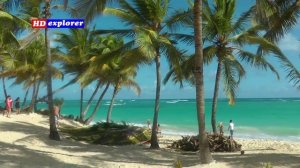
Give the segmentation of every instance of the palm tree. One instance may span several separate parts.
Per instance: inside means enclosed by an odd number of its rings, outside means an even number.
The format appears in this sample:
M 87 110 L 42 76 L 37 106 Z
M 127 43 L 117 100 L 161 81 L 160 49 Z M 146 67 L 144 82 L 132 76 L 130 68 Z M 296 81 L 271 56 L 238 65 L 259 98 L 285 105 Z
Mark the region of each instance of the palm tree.
M 279 40 L 288 32 L 295 26 L 297 25 L 299 17 L 300 9 L 300 1 L 298 0 L 292 0 L 288 1 L 284 0 L 256 0 L 256 1 L 255 5 L 250 8 L 249 10 L 253 16 L 253 20 L 260 25 L 260 26 L 264 31 L 265 29 L 264 36 L 264 37 L 271 41 L 277 42 Z
M 0 3 L 0 56 L 3 55 L 7 54 L 7 49 L 10 48 L 14 47 L 16 50 L 20 45 L 17 39 L 14 34 L 15 33 L 19 30 L 23 30 L 23 29 L 30 24 L 27 23 L 18 17 L 4 11 L 9 9 L 11 4 L 9 1 L 3 1 L 1 2 Z M 3 88 L 4 96 L 7 97 L 7 94 L 5 82 L 5 78 L 3 76 L 2 80 L 2 84 Z M 2 66 L 2 71 L 4 70 Z
M 96 15 L 102 13 L 103 10 L 107 2 L 110 2 L 110 0 L 98 0 L 94 1 L 84 0 L 78 0 L 75 4 L 76 9 L 70 8 L 69 8 L 72 14 L 74 15 L 78 15 L 78 14 L 82 16 L 84 15 L 88 20 L 86 21 L 91 21 Z M 32 14 L 37 15 L 39 14 L 38 9 L 39 11 L 39 5 L 44 1 L 42 0 L 33 0 L 29 2 L 31 5 L 25 5 L 28 4 L 28 1 L 19 0 L 14 1 L 15 4 L 21 4 L 25 6 L 24 10 L 27 16 L 32 17 Z M 51 0 L 45 0 L 46 5 L 44 13 L 45 13 L 46 19 L 48 15 L 49 17 L 50 4 Z M 24 41 L 25 44 L 28 44 L 34 37 L 38 35 L 38 32 L 33 32 L 30 36 L 30 38 L 25 40 Z M 52 107 L 52 100 L 51 95 L 52 97 L 52 90 L 51 92 L 51 93 L 48 92 L 47 96 L 50 104 L 48 108 Z M 48 63 L 52 62 L 51 61 L 50 52 L 49 47 L 45 47 L 47 48 L 48 59 Z M 68 0 L 64 0 L 64 9 L 68 9 Z M 49 92 L 52 89 L 51 82 L 49 81 L 47 87 Z M 60 8 L 62 7 L 60 5 L 56 5 L 53 7 L 57 9 Z M 47 34 L 48 30 L 46 28 L 45 32 L 46 38 L 47 40 L 48 38 Z M 65 87 L 77 80 L 75 79 L 69 83 Z M 50 137 L 52 137 L 52 135 L 51 130 L 50 132 Z M 34 7 L 38 10 L 32 10 L 33 8 Z M 49 76 L 50 76 L 51 71 L 49 69 Z M 89 10 L 84 11 L 84 9 L 89 9 Z M 85 4 L 86 6 L 87 4 L 88 8 L 86 8 Z M 48 43 L 46 39 L 46 45 Z M 49 121 L 55 121 L 53 120 L 49 119 L 51 120 Z M 50 130 L 52 128 L 50 125 Z M 50 80 L 50 77 L 47 78 Z M 50 67 L 50 65 L 47 66 Z M 51 108 L 50 111 L 52 111 Z M 49 117 L 52 118 L 54 117 Z M 54 132 L 56 135 L 55 131 Z
M 60 137 L 57 130 L 55 118 L 54 109 L 53 99 L 52 90 L 52 71 L 51 73 L 52 61 L 50 47 L 50 43 L 48 33 L 48 28 L 45 28 L 45 41 L 47 60 L 47 73 L 46 77 L 47 85 L 47 95 L 48 93 L 47 99 L 48 107 L 50 114 L 50 131 L 49 138 L 53 140 L 60 140 Z M 44 11 L 46 20 L 47 19 L 50 18 L 51 15 L 50 10 L 50 6 L 51 0 L 45 0 L 45 11 Z
M 74 16 L 82 18 L 85 18 L 85 23 L 90 23 L 95 17 L 100 15 L 103 11 L 108 3 L 110 3 L 117 0 L 76 0 L 73 8 L 75 12 L 74 11 Z M 63 5 L 67 6 L 67 0 L 65 0 L 65 4 Z
M 158 123 L 159 106 L 161 81 L 161 57 L 165 54 L 170 64 L 179 64 L 179 60 L 181 59 L 182 52 L 177 49 L 173 43 L 173 41 L 169 39 L 168 25 L 174 23 L 173 17 L 168 17 L 169 1 L 165 0 L 146 0 L 142 1 L 138 0 L 133 0 L 132 3 L 129 3 L 125 0 L 119 0 L 120 9 L 111 9 L 109 8 L 105 9 L 104 13 L 112 14 L 116 16 L 122 20 L 126 25 L 130 26 L 130 29 L 120 30 L 99 30 L 94 33 L 110 33 L 117 34 L 123 36 L 132 37 L 130 38 L 134 39 L 127 44 L 136 44 L 136 51 L 138 51 L 140 56 L 137 60 L 143 60 L 148 61 L 155 62 L 156 68 L 156 91 L 154 113 L 152 129 L 151 142 L 151 148 L 159 148 L 156 132 L 156 126 Z
M 126 87 L 130 88 L 134 91 L 139 95 L 141 91 L 141 90 L 138 84 L 134 81 L 134 77 L 136 76 L 136 66 L 128 67 L 129 68 L 124 68 L 124 64 L 122 67 L 122 63 L 126 62 L 121 59 L 119 59 L 117 64 L 113 65 L 113 66 L 110 73 L 109 73 L 111 78 L 111 82 L 114 87 L 114 88 L 111 101 L 110 104 L 107 114 L 106 122 L 109 123 L 111 120 L 111 115 L 113 106 L 115 99 L 115 97 L 121 89 L 122 87 Z
M 29 88 L 26 89 L 25 87 L 26 90 L 23 100 L 21 107 L 22 111 L 23 110 L 26 104 L 27 98 L 29 92 Z
M 36 100 L 38 96 L 40 86 L 42 81 L 44 81 L 46 70 L 45 66 L 46 58 L 44 54 L 46 50 L 44 45 L 43 44 L 44 40 L 42 36 L 40 38 L 34 41 L 26 48 L 20 51 L 19 55 L 20 55 L 18 58 L 20 62 L 19 65 L 16 70 L 19 68 L 24 70 L 20 73 L 24 73 L 26 71 L 23 69 L 27 68 L 28 73 L 30 73 L 30 78 L 32 85 L 32 96 L 29 111 L 33 111 L 33 112 L 37 110 L 36 105 Z M 26 61 L 24 65 L 24 61 L 24 57 Z
M 57 55 L 63 55 L 59 58 L 62 60 L 65 73 L 70 74 L 76 76 L 68 83 L 70 84 L 74 84 L 72 83 L 78 82 L 79 77 L 86 71 L 89 65 L 89 59 L 94 55 L 91 55 L 92 49 L 96 42 L 96 36 L 92 35 L 90 30 L 88 29 L 70 29 L 70 34 L 60 33 L 58 33 L 58 38 L 55 40 L 60 43 L 67 52 L 65 54 L 61 52 Z M 79 118 L 81 122 L 83 122 L 88 109 L 83 110 L 83 88 L 84 88 L 82 83 L 80 83 L 81 87 L 80 96 L 80 116 Z M 100 86 L 100 84 L 98 81 L 97 87 L 91 97 L 87 107 L 89 107 L 91 101 L 97 92 Z
M 137 61 L 132 61 L 127 57 L 132 56 L 130 52 L 124 53 L 127 50 L 124 50 L 124 41 L 112 36 L 108 36 L 106 37 L 101 37 L 97 38 L 97 40 L 93 46 L 92 44 L 93 50 L 91 54 L 93 57 L 90 58 L 90 63 L 88 69 L 80 76 L 79 80 L 84 86 L 89 85 L 92 81 L 97 81 L 99 85 L 105 86 L 105 87 L 97 101 L 96 105 L 90 116 L 83 121 L 87 124 L 91 122 L 94 118 L 100 107 L 100 104 L 110 85 L 117 85 L 117 80 L 124 78 L 125 74 L 134 76 L 135 72 L 136 64 L 132 64 Z M 131 78 L 127 78 L 129 79 L 123 82 L 123 83 L 127 82 L 128 85 L 131 81 L 133 86 L 134 84 Z M 89 101 L 93 101 L 92 100 L 94 96 L 94 92 L 93 94 Z M 89 107 L 89 103 L 87 107 Z
M 47 98 L 48 106 L 50 114 L 50 133 L 49 138 L 55 140 L 60 140 L 60 137 L 57 130 L 55 122 L 55 117 L 53 113 L 53 105 L 52 86 L 52 74 L 51 76 L 52 64 L 51 55 L 49 43 L 48 34 L 48 30 L 46 27 L 45 32 L 45 41 L 47 60 L 47 66 L 48 70 L 47 71 Z M 26 6 L 27 2 L 31 4 L 35 4 L 35 5 L 31 7 L 35 7 L 35 9 L 39 9 L 40 4 L 44 1 L 40 0 L 33 0 L 29 1 L 19 0 L 15 0 L 13 1 L 9 1 L 16 4 L 21 4 Z M 51 0 L 45 0 L 45 5 L 43 13 L 44 13 L 44 18 L 48 19 L 50 16 L 50 6 Z M 33 33 L 29 35 L 29 39 L 24 39 L 24 45 L 26 45 L 31 42 L 34 38 L 38 36 L 39 32 L 40 31 L 33 31 Z M 32 12 L 37 15 L 40 13 L 38 12 Z M 64 1 L 66 5 L 67 0 L 64 0 Z M 0 13 L 0 16 L 2 16 L 2 13 Z M 37 10 L 32 10 L 35 11 Z
M 9 54 L 3 56 L 1 65 L 6 69 L 0 75 L 4 77 L 14 78 L 14 85 L 23 84 L 25 89 L 32 87 L 33 89 L 32 98 L 30 106 L 30 111 L 36 110 L 36 100 L 39 92 L 40 84 L 44 83 L 47 69 L 46 68 L 46 57 L 44 54 L 45 50 L 45 46 L 43 45 L 44 39 L 41 35 L 39 38 L 35 40 L 25 48 L 20 50 L 15 50 L 9 51 Z M 62 78 L 62 74 L 59 70 L 52 66 L 53 77 L 58 79 Z
M 60 137 L 57 130 L 55 122 L 55 117 L 53 113 L 53 105 L 52 86 L 52 77 L 51 73 L 52 66 L 51 53 L 49 43 L 48 34 L 48 30 L 46 27 L 45 32 L 45 43 L 47 59 L 47 69 L 48 67 L 47 74 L 47 97 L 48 107 L 50 114 L 50 131 L 49 138 L 55 140 L 60 140 Z M 44 13 L 44 18 L 48 19 L 50 16 L 50 6 L 51 0 L 33 0 L 29 1 L 19 0 L 15 0 L 17 5 L 18 3 L 22 4 L 22 5 L 26 6 L 27 2 L 32 5 L 33 3 L 32 9 L 39 9 L 40 4 L 44 3 L 45 1 L 45 5 L 43 13 Z M 29 44 L 32 40 L 38 36 L 39 32 L 40 31 L 33 31 L 33 33 L 29 35 L 29 38 L 24 40 L 25 45 Z M 38 12 L 32 12 L 37 15 L 40 13 Z M 37 10 L 32 10 L 35 11 Z
M 195 45 L 195 56 L 194 75 L 196 83 L 196 100 L 197 114 L 199 133 L 199 140 L 200 156 L 200 160 L 202 164 L 208 163 L 212 162 L 212 158 L 209 147 L 208 142 L 207 135 L 205 131 L 205 126 L 204 95 L 204 86 L 203 77 L 204 79 L 203 70 L 204 63 L 203 60 L 203 56 L 202 31 L 202 0 L 194 0 L 194 23 Z
M 221 76 L 223 77 L 224 85 L 224 90 L 229 99 L 229 104 L 234 104 L 235 100 L 235 93 L 241 77 L 244 77 L 245 71 L 240 62 L 241 61 L 261 69 L 269 69 L 276 74 L 279 79 L 279 76 L 274 67 L 266 60 L 265 56 L 269 53 L 273 53 L 282 60 L 289 64 L 288 59 L 283 55 L 278 47 L 263 37 L 259 36 L 255 31 L 255 27 L 251 27 L 246 31 L 244 26 L 249 20 L 250 12 L 247 12 L 240 17 L 237 21 L 234 21 L 233 17 L 235 9 L 235 1 L 221 0 L 223 1 L 215 1 L 214 5 L 210 6 L 205 0 L 203 16 L 204 22 L 203 35 L 207 46 L 203 49 L 204 55 L 204 63 L 211 63 L 214 58 L 216 58 L 218 63 L 214 91 L 212 107 L 211 119 L 212 131 L 217 134 L 216 123 L 217 101 Z M 194 56 L 187 58 L 182 64 L 182 67 L 184 74 L 175 74 L 172 79 L 176 82 L 180 82 L 185 79 L 189 80 L 192 84 L 196 84 L 192 76 L 192 70 L 191 68 L 195 60 Z M 264 51 L 265 55 L 262 55 L 264 53 L 252 53 L 244 49 L 244 45 L 257 45 Z M 165 83 L 175 72 L 170 71 L 165 79 Z M 185 40 L 192 37 L 187 36 L 183 36 Z M 221 15 L 223 19 L 219 19 Z
M 282 0 L 272 0 L 274 1 L 266 0 L 256 0 L 256 4 L 250 8 L 249 12 L 250 11 L 257 26 L 257 29 L 262 31 L 260 32 L 264 34 L 263 36 L 267 39 L 273 42 L 278 42 L 287 33 L 294 27 L 299 23 L 300 5 L 300 0 L 288 0 L 290 1 Z M 287 71 L 288 72 L 287 77 L 299 90 L 300 88 L 300 72 L 292 67 L 290 62 L 287 64 L 283 64 Z
M 110 82 L 108 82 L 108 78 L 110 74 L 106 72 L 108 68 L 107 64 L 116 56 L 109 57 L 111 53 L 123 46 L 123 41 L 111 36 L 105 37 L 100 37 L 90 33 L 92 32 L 87 29 L 70 29 L 70 34 L 58 33 L 58 38 L 55 40 L 60 43 L 67 52 L 65 53 L 61 52 L 57 53 L 62 61 L 65 72 L 75 76 L 71 81 L 78 82 L 80 83 L 81 89 L 91 84 L 92 82 L 97 81 L 96 87 L 94 91 L 90 97 L 84 110 L 83 111 L 82 94 L 81 90 L 81 100 L 80 121 L 86 124 L 91 122 L 95 116 L 100 106 L 100 102 L 101 102 L 106 92 L 110 85 Z M 91 115 L 86 118 L 86 114 L 87 114 L 93 100 L 99 89 L 104 86 L 105 86 L 101 94 Z M 105 70 L 107 78 L 103 75 Z M 109 56 L 104 57 L 102 56 L 106 54 Z M 105 57 L 105 60 L 101 59 Z
M 212 106 L 211 121 L 213 132 L 217 133 L 216 123 L 217 101 L 221 76 L 223 76 L 224 82 L 224 90 L 229 99 L 229 104 L 234 104 L 235 100 L 235 93 L 239 83 L 240 78 L 244 76 L 245 72 L 244 68 L 238 60 L 238 57 L 247 62 L 255 62 L 252 65 L 258 66 L 264 68 L 269 68 L 278 75 L 273 66 L 264 59 L 262 55 L 257 55 L 254 53 L 249 52 L 243 49 L 244 44 L 255 45 L 259 45 L 269 50 L 275 49 L 280 50 L 275 45 L 270 43 L 264 38 L 245 30 L 244 26 L 248 20 L 247 15 L 243 15 L 236 21 L 233 20 L 235 9 L 235 0 L 223 0 L 221 1 L 215 1 L 214 5 L 211 8 L 208 3 L 205 3 L 203 17 L 204 15 L 204 36 L 207 41 L 208 46 L 204 49 L 207 62 L 211 62 L 213 56 L 216 58 L 218 63 L 217 68 L 216 76 Z M 224 19 L 218 19 L 222 15 Z
M 74 1 L 74 6 L 70 6 L 68 0 L 63 0 L 63 5 L 57 4 L 51 7 L 54 9 L 63 9 L 68 12 L 74 17 L 79 18 L 77 17 L 84 18 L 85 18 L 85 22 L 86 24 L 91 22 L 94 18 L 102 13 L 108 3 L 115 1 L 113 0 L 78 0 Z M 28 18 L 32 17 L 32 14 L 36 14 L 40 12 L 35 12 L 39 9 L 35 10 L 32 10 L 34 5 L 32 4 L 39 4 L 44 0 L 32 0 L 31 4 L 29 5 L 28 1 L 26 1 L 26 6 L 25 10 L 24 10 L 27 17 Z M 62 90 L 68 86 L 75 83 L 79 79 L 75 78 L 71 80 L 66 84 L 56 90 L 51 93 L 54 94 Z M 86 113 L 89 108 L 89 106 L 94 96 L 90 96 L 92 97 L 89 99 L 87 107 L 83 111 L 83 105 L 81 102 L 80 108 L 80 112 Z M 98 82 L 95 92 L 92 94 L 94 95 L 96 94 L 99 88 L 100 84 Z M 42 101 L 46 99 L 47 95 L 42 97 L 37 101 Z M 80 99 L 83 100 L 83 94 L 84 92 L 82 88 L 81 90 L 81 94 Z M 24 2 L 24 0 L 15 0 L 18 1 Z M 80 118 L 84 117 L 82 116 L 82 114 Z

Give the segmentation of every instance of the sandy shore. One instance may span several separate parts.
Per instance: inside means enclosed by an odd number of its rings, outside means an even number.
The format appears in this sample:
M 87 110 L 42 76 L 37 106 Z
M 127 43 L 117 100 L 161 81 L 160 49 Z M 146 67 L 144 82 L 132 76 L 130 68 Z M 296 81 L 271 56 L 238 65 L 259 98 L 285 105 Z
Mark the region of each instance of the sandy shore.
M 163 135 L 160 141 L 162 149 L 158 150 L 150 150 L 147 146 L 141 145 L 119 146 L 112 146 L 94 145 L 77 142 L 66 139 L 66 135 L 61 134 L 63 141 L 53 141 L 48 139 L 48 117 L 35 114 L 23 114 L 19 115 L 13 115 L 9 118 L 0 115 L 0 167 L 7 168 L 7 167 L 30 168 L 34 167 L 38 168 L 45 167 L 65 168 L 84 167 L 132 168 L 155 167 L 173 167 L 174 160 L 178 159 L 182 161 L 184 167 L 199 167 L 198 153 L 190 152 L 179 152 L 166 148 L 173 140 L 181 137 Z M 245 155 L 240 155 L 240 153 L 213 153 L 214 163 L 200 167 L 215 168 L 227 168 L 231 167 L 242 168 L 240 167 L 253 168 L 262 167 L 263 163 L 271 162 L 274 167 L 287 167 L 296 168 L 300 167 L 300 143 L 279 141 L 261 140 L 237 140 L 242 144 L 245 151 Z M 67 125 L 80 125 L 72 121 L 62 120 L 61 123 Z

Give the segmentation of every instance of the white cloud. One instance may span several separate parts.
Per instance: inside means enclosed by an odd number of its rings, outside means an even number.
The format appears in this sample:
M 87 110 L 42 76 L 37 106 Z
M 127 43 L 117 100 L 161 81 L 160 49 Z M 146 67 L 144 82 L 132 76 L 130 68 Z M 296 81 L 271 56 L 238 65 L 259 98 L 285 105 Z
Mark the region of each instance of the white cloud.
M 298 37 L 294 35 L 290 33 L 286 35 L 285 36 L 281 41 L 280 39 L 279 46 L 280 48 L 285 51 L 291 51 L 300 52 L 300 42 L 298 38 L 296 38 Z

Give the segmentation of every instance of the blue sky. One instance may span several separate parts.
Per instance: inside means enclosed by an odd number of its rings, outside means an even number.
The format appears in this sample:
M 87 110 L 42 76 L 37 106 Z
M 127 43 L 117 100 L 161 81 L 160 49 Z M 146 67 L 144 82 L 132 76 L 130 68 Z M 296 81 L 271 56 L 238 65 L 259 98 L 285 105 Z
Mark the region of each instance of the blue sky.
M 300 91 L 291 85 L 285 77 L 286 74 L 284 70 L 276 60 L 272 60 L 272 61 L 280 73 L 281 79 L 277 80 L 275 75 L 274 75 L 269 71 L 263 71 L 252 68 L 246 65 L 245 67 L 247 72 L 246 77 L 242 79 L 237 94 L 237 98 L 261 98 L 272 97 L 270 98 L 279 97 L 300 97 Z M 117 98 L 122 99 L 151 99 L 155 98 L 155 84 L 156 80 L 155 71 L 155 65 L 153 64 L 148 66 L 144 66 L 140 68 L 136 79 L 142 89 L 142 94 L 138 97 L 131 91 L 125 88 L 121 90 Z M 295 28 L 284 37 L 278 44 L 281 49 L 296 66 L 300 70 L 300 23 Z M 179 86 L 169 82 L 168 84 L 162 86 L 161 95 L 161 99 L 178 99 L 195 98 L 195 92 L 194 87 L 187 84 L 184 85 L 184 88 L 179 88 Z M 214 82 L 217 65 L 215 62 L 205 67 L 205 98 L 211 98 L 213 94 Z M 111 16 L 99 16 L 94 22 L 97 28 L 110 29 L 123 28 L 122 23 L 117 19 Z M 80 95 L 79 85 L 75 84 L 70 86 L 53 97 L 62 97 L 66 99 L 79 99 Z M 254 3 L 254 0 L 237 0 L 237 16 Z M 8 93 L 16 97 L 18 96 L 23 97 L 25 92 L 21 86 L 12 86 L 8 88 Z M 172 4 L 170 10 L 187 7 L 185 1 L 171 0 Z M 53 80 L 53 89 L 57 88 L 68 82 L 70 77 L 66 76 L 63 81 Z M 163 78 L 168 71 L 168 64 L 164 58 L 162 61 L 162 72 Z M 52 17 L 55 18 L 69 18 L 64 12 L 55 11 Z M 85 97 L 87 99 L 96 86 L 92 85 L 85 88 Z M 104 98 L 111 98 L 112 87 L 109 92 Z M 44 95 L 46 91 L 46 87 L 41 88 L 41 95 Z M 193 52 L 193 46 L 182 46 Z M 55 38 L 54 33 L 62 30 L 52 30 L 52 39 Z M 222 89 L 220 89 L 220 97 L 224 98 L 225 96 Z M 7 83 L 8 87 L 12 81 L 8 81 Z M 52 41 L 52 45 L 56 45 Z M 183 29 L 182 32 L 187 31 Z

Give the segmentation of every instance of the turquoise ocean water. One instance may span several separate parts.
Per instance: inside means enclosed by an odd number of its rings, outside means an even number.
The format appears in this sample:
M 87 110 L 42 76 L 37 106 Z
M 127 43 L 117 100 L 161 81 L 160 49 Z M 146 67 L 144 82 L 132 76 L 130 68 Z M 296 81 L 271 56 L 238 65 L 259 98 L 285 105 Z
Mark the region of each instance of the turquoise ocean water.
M 227 99 L 220 99 L 218 105 L 217 120 L 218 122 L 222 121 L 226 129 L 225 134 L 228 134 L 227 128 L 230 118 L 235 122 L 235 136 L 242 138 L 255 138 L 278 139 L 292 140 L 295 141 L 300 140 L 300 98 L 285 98 L 279 99 L 237 99 L 236 104 L 233 106 L 228 105 Z M 168 134 L 184 135 L 197 134 L 197 126 L 195 100 L 189 99 L 184 100 L 180 99 L 175 99 L 173 100 L 161 100 L 160 105 L 159 122 L 162 128 L 162 132 Z M 116 100 L 112 115 L 112 121 L 117 122 L 125 121 L 128 123 L 139 125 L 145 125 L 147 120 L 152 120 L 154 108 L 154 100 Z M 79 114 L 79 100 L 66 100 L 62 108 L 62 114 L 67 115 L 72 114 L 76 116 Z M 104 100 L 102 103 L 94 122 L 105 120 L 107 111 L 109 104 L 109 100 Z M 208 131 L 211 131 L 210 120 L 212 100 L 206 100 L 206 105 L 205 109 L 206 113 L 206 126 Z M 39 107 L 46 107 L 45 104 L 40 104 Z M 93 105 L 90 109 L 90 112 L 93 108 Z

